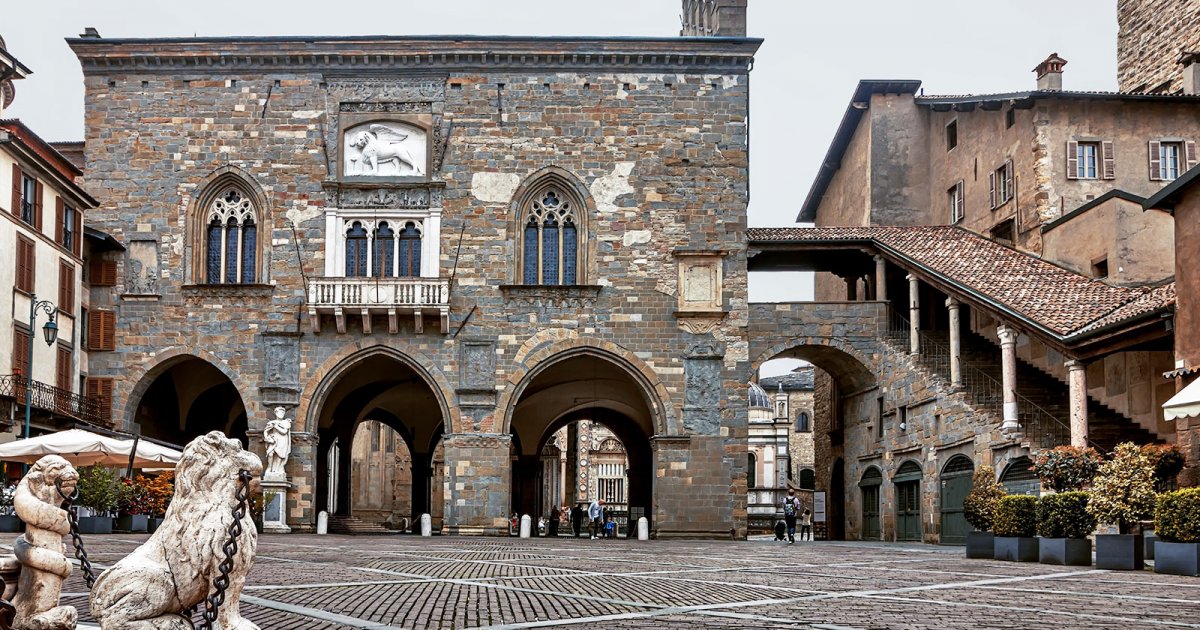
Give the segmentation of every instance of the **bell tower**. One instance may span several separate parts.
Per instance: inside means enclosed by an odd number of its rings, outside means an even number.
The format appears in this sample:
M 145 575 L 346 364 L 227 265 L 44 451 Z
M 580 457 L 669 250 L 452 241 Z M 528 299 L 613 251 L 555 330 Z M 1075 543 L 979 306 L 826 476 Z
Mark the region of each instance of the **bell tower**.
M 680 35 L 686 37 L 745 37 L 747 32 L 746 22 L 747 0 L 683 0 L 681 21 L 682 25 Z

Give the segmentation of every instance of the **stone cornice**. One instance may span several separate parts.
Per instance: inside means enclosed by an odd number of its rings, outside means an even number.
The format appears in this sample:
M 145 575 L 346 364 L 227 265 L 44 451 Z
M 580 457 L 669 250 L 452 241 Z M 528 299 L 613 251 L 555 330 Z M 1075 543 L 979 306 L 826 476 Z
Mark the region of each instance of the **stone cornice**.
M 402 70 L 407 73 L 494 70 L 574 70 L 669 72 L 697 72 L 715 74 L 747 74 L 762 39 L 705 37 L 687 38 L 629 38 L 426 36 L 422 37 L 256 37 L 131 39 L 75 38 L 66 40 L 80 61 L 85 75 L 120 72 L 155 73 L 184 73 L 190 71 L 212 74 L 254 71 L 279 72 L 317 71 L 332 74 L 353 74 L 357 76 Z

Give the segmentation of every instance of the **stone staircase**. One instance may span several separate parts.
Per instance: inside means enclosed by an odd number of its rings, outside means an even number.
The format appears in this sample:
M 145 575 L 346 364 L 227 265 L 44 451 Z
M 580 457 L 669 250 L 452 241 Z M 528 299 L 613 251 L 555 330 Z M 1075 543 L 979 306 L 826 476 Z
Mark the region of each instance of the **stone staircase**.
M 331 515 L 329 518 L 329 532 L 337 534 L 351 534 L 355 535 L 370 534 L 397 534 L 402 532 L 395 530 L 390 530 L 377 523 L 371 523 L 363 521 L 353 516 L 339 516 Z

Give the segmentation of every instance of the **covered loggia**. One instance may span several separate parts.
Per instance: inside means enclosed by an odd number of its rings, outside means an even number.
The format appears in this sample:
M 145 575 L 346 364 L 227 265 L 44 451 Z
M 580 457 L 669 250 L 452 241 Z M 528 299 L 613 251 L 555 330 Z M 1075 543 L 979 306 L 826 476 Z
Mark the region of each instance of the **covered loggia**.
M 421 513 L 430 513 L 439 523 L 443 504 L 435 494 L 441 491 L 439 447 L 444 430 L 442 401 L 418 368 L 401 354 L 390 350 L 378 350 L 353 359 L 329 375 L 317 415 L 318 460 L 316 501 L 319 508 L 339 517 L 360 517 L 365 522 L 397 521 L 406 517 L 412 524 Z
M 599 432 L 595 432 L 595 444 L 586 434 L 590 425 L 598 424 L 611 433 L 624 453 L 627 466 L 624 472 L 627 485 L 625 496 L 631 518 L 651 517 L 653 502 L 653 456 L 650 439 L 655 434 L 654 407 L 650 395 L 631 369 L 618 358 L 601 352 L 578 352 L 548 359 L 526 384 L 512 412 L 510 428 L 513 438 L 512 490 L 511 494 L 512 510 L 520 514 L 547 515 L 555 501 L 571 504 L 601 498 L 606 490 L 600 479 L 588 478 L 604 468 L 589 465 L 589 453 L 606 452 Z M 548 490 L 547 476 L 554 473 L 547 468 L 544 454 L 556 433 L 566 428 L 562 447 L 566 451 L 561 486 L 563 493 L 560 498 Z M 615 450 L 618 445 L 610 445 L 609 450 Z
M 174 357 L 148 372 L 134 392 L 135 397 L 140 390 L 142 394 L 136 400 L 132 419 L 141 435 L 156 440 L 182 446 L 201 435 L 216 430 L 241 441 L 247 447 L 247 415 L 245 405 L 237 389 L 228 376 L 208 361 L 191 355 Z

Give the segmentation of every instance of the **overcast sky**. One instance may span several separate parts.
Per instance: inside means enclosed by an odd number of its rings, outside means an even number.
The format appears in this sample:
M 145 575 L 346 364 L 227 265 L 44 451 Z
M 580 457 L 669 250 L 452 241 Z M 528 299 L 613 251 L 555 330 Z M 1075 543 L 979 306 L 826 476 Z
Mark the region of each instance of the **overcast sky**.
M 766 38 L 751 73 L 751 226 L 790 225 L 810 185 L 858 79 L 920 79 L 927 94 L 952 94 L 1024 90 L 1034 88 L 1033 67 L 1053 51 L 1070 61 L 1064 76 L 1064 89 L 1116 89 L 1116 0 L 994 0 L 986 3 L 957 0 L 864 0 L 829 3 L 806 0 L 749 0 L 749 36 Z M 76 60 L 62 39 L 80 34 L 84 26 L 96 26 L 104 37 L 263 35 L 376 35 L 445 34 L 678 36 L 680 0 L 460 0 L 369 2 L 207 0 L 203 2 L 108 0 L 6 0 L 0 30 L 10 52 L 35 72 L 17 85 L 17 99 L 6 115 L 20 118 L 47 140 L 82 139 L 82 75 Z M 796 274 L 755 274 L 751 283 L 752 300 L 781 300 L 804 295 L 805 285 Z

